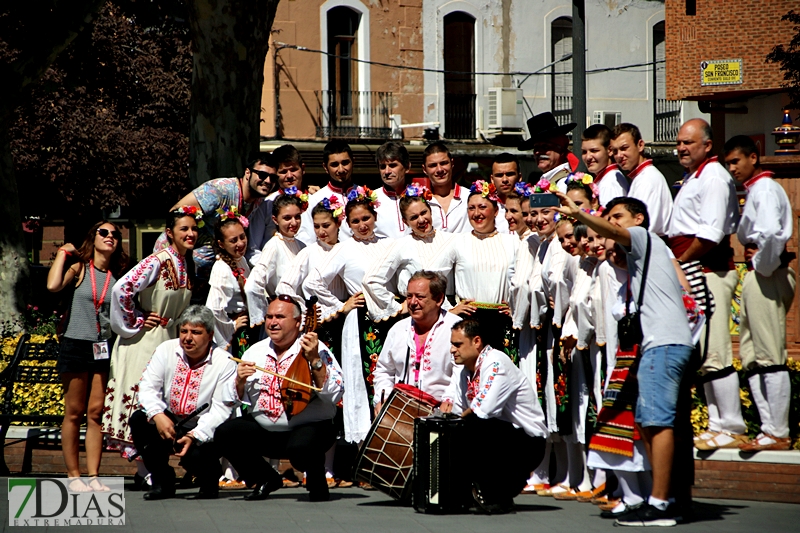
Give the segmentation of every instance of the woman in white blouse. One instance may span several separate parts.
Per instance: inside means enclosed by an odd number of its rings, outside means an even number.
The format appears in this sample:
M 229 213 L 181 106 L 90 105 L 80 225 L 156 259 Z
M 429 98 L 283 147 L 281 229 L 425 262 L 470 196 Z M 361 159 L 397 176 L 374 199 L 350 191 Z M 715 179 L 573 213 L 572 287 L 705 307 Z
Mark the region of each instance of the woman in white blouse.
M 475 317 L 484 325 L 488 343 L 510 356 L 517 364 L 517 353 L 512 341 L 511 314 L 509 303 L 511 294 L 510 281 L 514 274 L 515 260 L 521 239 L 515 234 L 500 234 L 495 227 L 499 199 L 493 185 L 478 179 L 471 187 L 467 205 L 469 221 L 473 229 L 470 233 L 456 235 L 448 259 L 454 275 L 456 296 L 459 303 L 453 310 L 456 314 Z
M 308 205 L 307 196 L 295 187 L 286 188 L 273 202 L 273 221 L 277 228 L 277 233 L 265 245 L 259 258 L 245 284 L 245 292 L 251 327 L 263 324 L 269 302 L 277 295 L 276 291 L 278 283 L 289 270 L 297 255 L 306 245 L 295 238 L 301 226 L 301 216 Z
M 304 286 L 309 293 L 318 297 L 322 321 L 329 321 L 341 314 L 346 315 L 342 333 L 341 356 L 344 381 L 347 385 L 343 398 L 345 437 L 347 441 L 357 443 L 364 439 L 370 428 L 372 412 L 371 406 L 373 398 L 372 376 L 384 338 L 394 321 L 388 321 L 379 325 L 373 322 L 366 312 L 362 286 L 365 272 L 376 261 L 384 256 L 394 239 L 378 238 L 374 233 L 376 214 L 374 204 L 377 195 L 368 188 L 358 186 L 350 189 L 347 194 L 348 201 L 345 210 L 346 219 L 354 238 L 341 243 L 330 252 L 325 262 L 312 271 Z M 350 297 L 346 300 L 338 297 L 330 290 L 338 278 L 343 282 Z
M 245 257 L 248 240 L 245 231 L 247 219 L 239 214 L 236 208 L 223 209 L 224 211 L 214 228 L 217 259 L 212 268 L 209 282 L 210 288 L 206 306 L 213 312 L 215 319 L 214 341 L 218 347 L 238 357 L 244 353 L 252 342 L 256 341 L 258 337 L 252 335 L 248 326 L 247 304 L 244 291 L 245 283 L 250 274 L 250 269 Z
M 434 230 L 430 206 L 428 201 L 432 196 L 427 187 L 412 183 L 405 190 L 399 202 L 399 207 L 404 222 L 411 230 L 411 234 L 398 238 L 388 252 L 367 271 L 363 282 L 364 294 L 368 311 L 374 321 L 382 321 L 401 314 L 407 314 L 405 299 L 408 281 L 415 272 L 422 270 L 441 272 L 449 269 L 447 261 L 454 238 L 454 234 Z M 397 301 L 396 295 L 404 297 L 402 304 Z M 393 286 L 397 288 L 396 293 L 388 289 Z M 449 309 L 449 305 L 445 299 L 444 309 Z

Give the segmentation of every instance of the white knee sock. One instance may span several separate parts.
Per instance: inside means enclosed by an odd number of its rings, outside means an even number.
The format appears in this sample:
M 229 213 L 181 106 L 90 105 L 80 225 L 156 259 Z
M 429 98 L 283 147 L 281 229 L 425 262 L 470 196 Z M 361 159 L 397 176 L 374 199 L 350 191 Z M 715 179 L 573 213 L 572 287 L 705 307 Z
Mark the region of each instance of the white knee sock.
M 236 481 L 238 478 L 238 474 L 231 464 L 227 459 L 223 458 L 221 461 L 221 465 L 223 473 L 223 478 L 229 480 Z
M 714 389 L 714 395 L 716 400 L 722 427 L 722 430 L 734 434 L 742 434 L 746 433 L 746 426 L 743 419 L 741 411 L 741 404 L 738 374 L 734 372 L 726 377 L 714 380 L 710 382 Z
M 708 430 L 717 432 L 721 431 L 722 427 L 716 400 L 714 393 L 714 389 L 711 382 L 706 382 L 704 385 L 704 389 L 708 411 Z
M 642 494 L 638 479 L 638 472 L 618 471 L 616 472 L 623 495 L 623 501 L 630 506 L 636 505 L 644 501 L 644 495 Z
M 766 388 L 763 375 L 759 374 L 754 374 L 748 378 L 752 398 L 756 405 L 761 421 L 761 433 L 774 434 L 774 429 L 772 425 L 771 418 L 770 406 L 766 396 Z
M 594 488 L 596 488 L 606 483 L 607 480 L 606 471 L 602 469 L 594 469 L 593 482 L 592 484 Z
M 588 471 L 586 464 L 586 458 L 584 452 L 584 445 L 580 443 L 567 443 L 568 469 L 569 467 L 568 484 L 580 492 L 591 490 L 591 484 Z
M 137 469 L 137 473 L 143 478 L 147 476 L 149 472 L 145 466 L 143 460 L 136 460 Z
M 552 442 L 547 439 L 544 455 L 542 461 L 536 468 L 527 483 L 533 485 L 540 484 L 549 484 L 550 482 L 549 472 L 550 460 L 550 456 L 552 448 Z
M 568 475 L 569 456 L 568 456 L 566 444 L 562 439 L 553 443 L 553 451 L 556 456 L 556 473 L 551 484 L 552 485 L 569 482 Z
M 327 477 L 333 477 L 333 471 L 334 455 L 336 446 L 335 442 L 325 454 L 325 468 Z
M 781 438 L 785 438 L 789 436 L 789 429 L 788 420 L 791 395 L 791 387 L 789 374 L 786 370 L 781 372 L 767 373 L 762 375 L 764 381 L 766 393 L 766 398 L 769 406 L 771 422 L 773 431 L 772 435 Z

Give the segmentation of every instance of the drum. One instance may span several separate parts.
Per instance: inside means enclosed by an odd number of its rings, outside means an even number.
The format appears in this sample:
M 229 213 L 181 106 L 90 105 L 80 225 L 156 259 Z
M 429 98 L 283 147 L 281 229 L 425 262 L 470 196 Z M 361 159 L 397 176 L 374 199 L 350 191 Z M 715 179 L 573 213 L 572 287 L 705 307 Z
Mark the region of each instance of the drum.
M 356 479 L 368 483 L 378 490 L 396 499 L 407 500 L 411 497 L 411 476 L 413 467 L 414 421 L 418 418 L 431 415 L 434 409 L 439 403 L 433 397 L 410 385 L 398 384 L 394 388 L 373 423 L 356 458 Z

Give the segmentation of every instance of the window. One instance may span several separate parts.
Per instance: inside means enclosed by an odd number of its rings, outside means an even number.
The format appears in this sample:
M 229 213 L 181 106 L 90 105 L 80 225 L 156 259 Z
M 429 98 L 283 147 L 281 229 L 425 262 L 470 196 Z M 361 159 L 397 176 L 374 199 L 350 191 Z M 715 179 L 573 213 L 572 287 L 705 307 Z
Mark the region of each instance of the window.
M 572 58 L 556 63 L 551 68 L 552 75 L 551 77 L 552 111 L 558 123 L 563 125 L 572 122 L 572 95 L 573 91 L 572 76 Z M 564 56 L 572 53 L 572 20 L 568 17 L 562 17 L 553 21 L 551 25 L 551 61 L 556 61 Z
M 333 100 L 338 116 L 349 116 L 353 114 L 353 102 L 352 93 L 354 88 L 358 87 L 357 70 L 348 58 L 357 57 L 356 38 L 360 16 L 357 12 L 347 7 L 335 7 L 329 11 L 327 20 L 328 30 L 328 51 L 338 57 L 328 56 L 328 68 L 329 88 L 333 93 Z
M 666 73 L 665 22 L 662 21 L 653 26 L 653 89 L 655 142 L 675 142 L 680 124 L 681 101 L 670 101 L 666 99 Z
M 444 16 L 444 70 L 451 72 L 458 72 L 464 74 L 445 74 L 444 93 L 445 98 L 444 127 L 446 137 L 457 139 L 475 139 L 475 82 L 474 77 L 475 49 L 475 19 L 465 12 L 454 12 Z
M 686 0 L 685 5 L 685 10 L 686 16 L 696 16 L 696 0 Z

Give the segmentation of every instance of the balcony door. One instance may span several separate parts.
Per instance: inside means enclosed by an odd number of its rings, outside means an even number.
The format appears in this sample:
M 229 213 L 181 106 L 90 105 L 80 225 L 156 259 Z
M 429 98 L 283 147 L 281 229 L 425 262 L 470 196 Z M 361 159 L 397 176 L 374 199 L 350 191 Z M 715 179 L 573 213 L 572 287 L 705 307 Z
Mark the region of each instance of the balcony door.
M 572 73 L 572 58 L 555 64 L 551 68 L 552 75 L 551 77 L 552 111 L 558 123 L 562 125 L 572 122 L 572 102 L 573 94 Z M 561 17 L 551 22 L 551 61 L 555 61 L 572 52 L 572 19 L 568 17 Z
M 476 120 L 475 105 L 476 101 L 474 71 L 475 59 L 475 19 L 469 14 L 462 12 L 454 12 L 444 16 L 444 69 L 449 72 L 444 75 L 444 134 L 447 138 L 458 139 L 475 139 Z M 456 71 L 460 74 L 450 74 Z
M 336 7 L 328 11 L 327 23 L 328 47 L 329 52 L 334 55 L 328 57 L 328 84 L 329 90 L 327 95 L 323 95 L 328 113 L 330 126 L 334 128 L 353 128 L 358 126 L 358 116 L 359 102 L 357 70 L 355 63 L 349 59 L 357 57 L 357 33 L 361 14 L 347 7 Z

